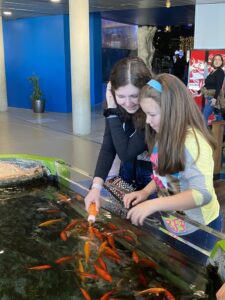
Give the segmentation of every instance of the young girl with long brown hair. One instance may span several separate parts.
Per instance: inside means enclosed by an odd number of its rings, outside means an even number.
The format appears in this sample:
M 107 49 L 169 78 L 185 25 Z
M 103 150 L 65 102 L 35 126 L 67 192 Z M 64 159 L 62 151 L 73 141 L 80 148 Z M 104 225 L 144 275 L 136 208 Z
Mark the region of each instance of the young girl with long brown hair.
M 129 211 L 127 216 L 133 224 L 142 225 L 145 218 L 156 212 L 163 211 L 181 211 L 188 217 L 198 222 L 221 231 L 222 224 L 219 205 L 213 185 L 213 172 L 214 166 L 213 155 L 213 151 L 216 145 L 214 139 L 211 135 L 206 126 L 202 115 L 185 85 L 178 79 L 174 76 L 169 74 L 160 74 L 154 79 L 150 80 L 146 86 L 142 89 L 139 97 L 140 105 L 146 116 L 146 140 L 151 157 L 150 157 L 153 167 L 153 179 L 143 190 L 127 194 L 124 198 L 124 204 L 126 208 L 132 207 Z M 195 241 L 199 245 L 204 248 L 211 250 L 215 241 L 215 238 L 180 219 L 162 216 L 162 221 L 167 230 L 177 235 L 182 236 L 191 241 Z M 157 190 L 158 198 L 151 200 L 145 200 Z

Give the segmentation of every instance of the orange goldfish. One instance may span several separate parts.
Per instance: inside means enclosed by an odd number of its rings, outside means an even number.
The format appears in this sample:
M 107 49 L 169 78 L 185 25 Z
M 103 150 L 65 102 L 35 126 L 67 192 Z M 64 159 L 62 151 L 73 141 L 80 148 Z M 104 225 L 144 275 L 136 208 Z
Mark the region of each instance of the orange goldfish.
M 84 272 L 84 269 L 81 259 L 79 259 L 79 272 L 82 273 Z
M 144 290 L 136 293 L 136 296 L 138 296 L 146 294 L 157 294 L 164 293 L 168 300 L 175 300 L 174 296 L 166 289 L 164 288 L 150 288 L 145 290 Z
M 116 249 L 114 239 L 112 235 L 110 234 L 108 235 L 107 236 L 107 237 L 109 244 L 115 252 Z
M 76 226 L 79 221 L 80 220 L 75 220 L 77 219 L 73 220 L 65 227 L 64 231 L 68 231 L 72 229 Z
M 38 226 L 41 227 L 45 227 L 55 224 L 59 222 L 61 222 L 65 219 L 61 218 L 59 219 L 55 219 L 49 220 L 39 224 Z
M 58 213 L 62 211 L 59 209 L 48 209 L 42 212 L 47 213 Z
M 64 256 L 56 260 L 55 261 L 56 264 L 61 264 L 72 260 L 73 258 L 73 256 Z
M 133 261 L 137 264 L 139 261 L 139 257 L 138 253 L 134 250 L 132 252 L 132 257 Z
M 97 239 L 102 242 L 103 240 L 103 236 L 100 231 L 96 228 L 93 227 L 93 231 Z
M 32 270 L 44 270 L 52 268 L 52 266 L 50 265 L 42 265 L 38 266 L 30 267 L 27 269 Z
M 110 222 L 108 222 L 107 225 L 111 230 L 117 230 L 117 226 L 114 224 Z
M 100 277 L 98 275 L 84 272 L 79 272 L 80 276 L 83 277 L 81 276 L 88 278 L 93 279 L 97 279 Z
M 83 295 L 85 300 L 91 300 L 91 298 L 87 291 L 82 288 L 80 288 L 81 291 Z
M 88 263 L 90 255 L 91 250 L 90 249 L 90 242 L 88 241 L 86 241 L 84 245 L 84 250 L 85 258 L 85 262 Z
M 104 250 L 105 253 L 110 256 L 118 260 L 120 260 L 120 258 L 119 254 L 112 249 L 108 247 L 105 247 Z
M 64 241 L 66 241 L 68 238 L 67 232 L 64 230 L 62 231 L 61 231 L 60 235 L 60 239 Z
M 100 299 L 101 300 L 108 300 L 111 295 L 115 292 L 115 289 L 112 289 L 112 290 L 104 294 Z
M 108 242 L 107 241 L 103 241 L 105 242 L 102 242 L 98 249 L 98 255 L 102 255 L 101 254 L 105 249 L 106 245 L 107 247 Z
M 156 268 L 157 266 L 157 264 L 153 261 L 147 258 L 143 258 L 139 259 L 139 264 L 145 265 L 151 268 Z
M 94 237 L 94 233 L 93 228 L 94 227 L 90 226 L 88 228 L 90 239 L 93 239 Z
M 112 282 L 112 276 L 106 271 L 99 267 L 95 264 L 94 263 L 94 267 L 96 272 L 100 277 L 106 281 L 110 282 L 111 284 Z
M 56 201 L 59 203 L 60 202 L 67 202 L 71 201 L 71 198 L 67 196 L 60 193 L 56 193 L 56 195 L 59 200 L 60 201 Z
M 100 266 L 103 270 L 107 271 L 107 266 L 103 259 L 100 257 L 99 256 L 97 260 Z

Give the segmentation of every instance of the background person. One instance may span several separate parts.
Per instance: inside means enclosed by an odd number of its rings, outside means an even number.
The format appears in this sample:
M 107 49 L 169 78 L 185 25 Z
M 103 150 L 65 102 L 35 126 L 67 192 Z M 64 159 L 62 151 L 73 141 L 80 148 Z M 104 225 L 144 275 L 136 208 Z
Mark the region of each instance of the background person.
M 205 80 L 205 84 L 202 90 L 203 95 L 205 98 L 205 106 L 203 110 L 203 114 L 206 124 L 208 124 L 208 119 L 214 110 L 215 104 L 218 108 L 218 97 L 221 91 L 223 85 L 224 79 L 224 72 L 222 68 L 224 64 L 223 58 L 221 54 L 216 54 L 213 58 L 211 64 L 213 68 L 213 69 L 206 78 Z M 222 119 L 221 115 L 218 119 Z M 208 91 L 211 90 L 211 92 Z
M 106 179 L 110 170 L 117 153 L 121 161 L 120 172 L 119 174 L 127 183 L 134 184 L 137 189 L 143 188 L 151 179 L 152 169 L 147 151 L 147 146 L 145 142 L 145 117 L 140 108 L 138 100 L 140 89 L 150 80 L 151 76 L 150 72 L 142 60 L 138 58 L 124 58 L 116 63 L 112 70 L 106 92 L 106 108 L 104 112 L 105 117 L 105 129 L 102 146 L 99 155 L 92 185 L 90 190 L 85 199 L 85 204 L 87 211 L 91 202 L 95 202 L 98 210 L 100 206 L 100 193 L 103 183 Z

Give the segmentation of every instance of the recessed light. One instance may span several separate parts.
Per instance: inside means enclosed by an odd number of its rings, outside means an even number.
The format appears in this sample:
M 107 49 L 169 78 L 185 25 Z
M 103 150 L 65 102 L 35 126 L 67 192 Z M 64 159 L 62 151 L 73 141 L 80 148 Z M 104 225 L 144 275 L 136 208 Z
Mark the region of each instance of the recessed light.
M 57 2 L 55 3 L 60 2 L 61 2 L 61 0 L 51 0 L 51 2 Z
M 8 16 L 12 15 L 12 12 L 8 11 L 3 11 L 3 14 Z

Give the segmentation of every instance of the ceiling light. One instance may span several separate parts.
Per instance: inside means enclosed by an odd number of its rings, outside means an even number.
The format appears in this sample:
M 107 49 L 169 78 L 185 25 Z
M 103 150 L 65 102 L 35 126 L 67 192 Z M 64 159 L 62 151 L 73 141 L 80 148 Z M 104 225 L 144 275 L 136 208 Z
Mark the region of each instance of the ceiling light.
M 60 2 L 61 2 L 61 0 L 51 0 L 51 2 L 57 2 L 55 3 Z
M 166 0 L 166 8 L 170 8 L 171 6 L 171 1 L 170 0 Z
M 3 11 L 3 14 L 8 16 L 12 15 L 12 12 L 8 11 Z

